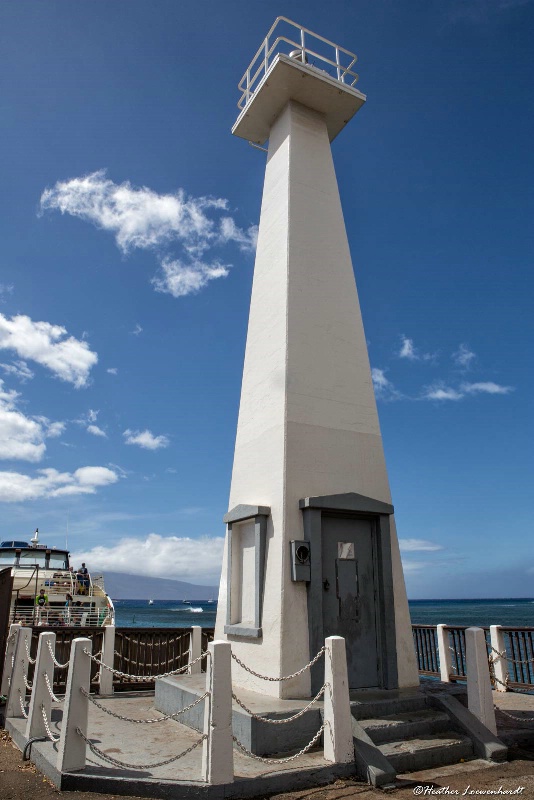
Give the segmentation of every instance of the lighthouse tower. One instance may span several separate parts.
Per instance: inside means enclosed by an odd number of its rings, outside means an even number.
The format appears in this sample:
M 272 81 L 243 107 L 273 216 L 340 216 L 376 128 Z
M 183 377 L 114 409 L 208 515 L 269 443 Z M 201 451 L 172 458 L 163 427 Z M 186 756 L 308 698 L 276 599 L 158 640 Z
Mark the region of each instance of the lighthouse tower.
M 391 689 L 419 685 L 408 606 L 365 337 L 330 145 L 367 99 L 356 87 L 355 55 L 282 17 L 277 19 L 241 81 L 241 111 L 231 132 L 261 147 L 269 140 L 234 458 L 215 638 L 231 640 L 233 653 L 254 671 L 271 676 L 291 675 L 312 659 L 328 635 L 342 635 L 346 641 L 350 687 Z M 233 662 L 234 684 L 279 697 L 307 698 L 322 685 L 322 665 L 283 682 L 262 681 Z

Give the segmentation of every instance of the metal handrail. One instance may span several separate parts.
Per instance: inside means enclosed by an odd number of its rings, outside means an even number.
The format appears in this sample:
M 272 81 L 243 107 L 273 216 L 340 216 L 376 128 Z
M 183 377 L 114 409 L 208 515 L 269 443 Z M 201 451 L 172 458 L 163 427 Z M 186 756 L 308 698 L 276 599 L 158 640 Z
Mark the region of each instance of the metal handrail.
M 317 59 L 324 64 L 336 68 L 336 79 L 341 83 L 345 84 L 345 77 L 353 77 L 352 81 L 346 83 L 351 87 L 355 85 L 359 77 L 352 69 L 357 60 L 357 56 L 348 49 L 344 48 L 283 16 L 278 16 L 274 22 L 238 84 L 238 89 L 242 94 L 237 104 L 239 109 L 243 109 L 250 100 L 255 90 L 252 88 L 267 71 L 274 60 L 272 57 L 274 52 L 276 57 L 279 53 L 279 45 L 283 42 L 300 51 L 299 59 L 306 65 L 309 57 Z M 298 41 L 280 34 L 271 45 L 270 39 L 275 30 L 280 23 L 286 23 L 299 31 Z M 306 43 L 306 36 L 311 37 L 333 48 L 333 58 L 329 58 L 308 47 Z M 342 54 L 350 59 L 348 64 L 342 64 Z M 255 66 L 261 56 L 259 67 Z M 255 69 L 254 75 L 250 74 Z

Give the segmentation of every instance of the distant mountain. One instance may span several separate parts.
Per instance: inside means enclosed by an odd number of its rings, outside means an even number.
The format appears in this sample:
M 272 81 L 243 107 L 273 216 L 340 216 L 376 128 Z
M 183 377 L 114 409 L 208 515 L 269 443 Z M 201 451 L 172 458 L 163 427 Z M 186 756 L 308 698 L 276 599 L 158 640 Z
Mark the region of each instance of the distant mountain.
M 112 599 L 143 599 L 166 600 L 206 600 L 210 599 L 217 600 L 218 596 L 218 587 L 198 585 L 176 580 L 155 578 L 140 575 L 112 572 L 106 570 L 104 574 L 105 590 Z

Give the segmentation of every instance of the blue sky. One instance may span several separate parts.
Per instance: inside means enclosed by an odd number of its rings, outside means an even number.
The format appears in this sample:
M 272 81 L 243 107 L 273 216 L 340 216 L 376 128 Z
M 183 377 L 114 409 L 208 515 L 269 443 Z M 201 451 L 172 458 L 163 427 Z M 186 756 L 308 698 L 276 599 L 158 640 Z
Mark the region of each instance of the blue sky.
M 6 2 L 0 8 L 1 139 L 0 260 L 0 494 L 3 538 L 24 537 L 38 525 L 47 544 L 68 547 L 91 566 L 208 583 L 217 582 L 230 477 L 265 156 L 229 134 L 237 113 L 237 83 L 275 17 L 282 13 L 356 52 L 365 107 L 332 145 L 368 340 L 410 597 L 531 596 L 534 577 L 532 550 L 532 446 L 533 132 L 534 3 L 527 0 L 357 0 L 323 3 L 289 0 L 285 3 L 135 1 Z

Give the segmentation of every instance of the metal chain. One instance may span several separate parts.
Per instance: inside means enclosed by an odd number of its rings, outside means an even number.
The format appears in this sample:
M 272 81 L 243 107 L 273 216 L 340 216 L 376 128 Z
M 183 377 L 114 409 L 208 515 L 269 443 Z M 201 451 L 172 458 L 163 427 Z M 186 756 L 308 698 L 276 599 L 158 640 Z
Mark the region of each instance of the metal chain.
M 29 644 L 28 646 L 28 641 L 25 637 L 25 641 L 24 641 L 26 653 L 29 663 L 33 665 L 36 663 L 36 659 L 32 659 L 30 653 Z
M 510 676 L 507 671 L 504 682 L 497 678 L 495 672 L 494 664 L 495 660 L 490 657 L 488 659 L 489 664 L 490 678 L 492 685 L 498 684 L 504 687 L 505 691 L 513 693 L 527 694 L 532 696 L 532 689 L 522 689 L 515 687 L 510 686 Z
M 509 662 L 516 664 L 527 664 L 534 663 L 534 658 L 526 659 L 525 660 L 517 659 L 507 656 L 506 650 L 500 652 L 491 646 L 490 647 L 491 651 L 497 655 L 498 659 L 492 659 L 495 661 L 499 659 L 506 659 Z
M 203 700 L 210 695 L 210 692 L 206 692 L 190 704 L 179 711 L 169 715 L 164 715 L 158 718 L 147 718 L 149 719 L 131 718 L 125 717 L 112 711 L 101 704 L 93 697 L 90 694 L 85 688 L 81 687 L 80 688 L 81 693 L 92 703 L 98 708 L 109 715 L 123 721 L 134 723 L 148 724 L 162 722 L 176 717 L 188 711 L 197 705 Z
M 33 683 L 30 683 L 28 680 L 26 675 L 24 675 L 23 678 L 23 680 L 27 690 L 31 692 L 33 687 Z
M 508 712 L 504 710 L 496 705 L 493 706 L 495 710 L 516 721 L 523 722 L 528 724 L 530 723 L 534 723 L 534 716 L 530 717 L 519 717 Z
M 61 736 L 55 736 L 50 729 L 44 704 L 41 704 L 41 711 L 45 728 L 49 739 L 54 743 L 58 742 Z
M 305 707 L 295 714 L 289 717 L 282 719 L 270 719 L 254 713 L 232 692 L 232 697 L 239 706 L 254 719 L 270 724 L 277 725 L 285 724 L 293 721 L 304 715 L 323 694 L 326 688 L 330 685 L 325 683 L 314 698 Z
M 63 664 L 58 661 L 57 660 L 53 649 L 50 641 L 48 641 L 47 644 L 48 649 L 53 661 L 54 665 L 59 668 L 63 669 L 69 666 L 70 661 L 67 661 L 67 662 Z
M 139 664 L 139 659 L 127 657 L 124 653 L 121 653 L 115 650 L 114 655 L 123 660 L 129 663 L 134 664 Z M 169 659 L 164 659 L 161 661 L 155 661 L 157 662 L 152 661 L 150 665 L 152 667 L 158 667 L 168 665 Z
M 25 719 L 28 719 L 28 715 L 25 710 L 24 705 L 24 701 L 21 692 L 19 688 L 19 697 L 20 707 L 23 715 Z
M 53 692 L 53 690 L 50 684 L 49 675 L 45 672 L 43 672 L 44 677 L 47 688 L 50 696 L 53 701 L 59 704 L 63 702 L 65 698 L 59 699 Z
M 275 759 L 261 757 L 253 753 L 249 750 L 234 736 L 232 737 L 238 749 L 247 756 L 264 763 L 275 764 L 280 764 L 292 761 L 309 751 L 318 740 L 328 723 L 324 722 L 310 742 L 306 746 L 293 756 L 283 758 Z
M 94 662 L 98 664 L 103 668 L 117 676 L 135 681 L 145 682 L 159 679 L 184 672 L 190 667 L 196 663 L 200 662 L 204 658 L 210 655 L 209 651 L 206 651 L 183 667 L 165 673 L 154 675 L 132 675 L 115 669 L 106 664 L 100 659 L 90 653 L 85 647 L 83 651 Z
M 140 770 L 147 770 L 152 769 L 169 764 L 187 755 L 199 746 L 204 740 L 208 738 L 207 734 L 203 734 L 194 744 L 179 754 L 168 759 L 158 762 L 150 764 L 134 764 L 120 761 L 109 756 L 93 744 L 83 733 L 78 726 L 76 731 L 89 747 L 94 754 L 106 761 L 114 765 L 119 767 Z
M 254 671 L 246 665 L 232 652 L 231 657 L 247 672 L 260 679 L 272 682 L 286 681 L 298 676 L 315 664 L 327 649 L 324 645 L 311 661 L 299 670 L 287 676 L 273 677 L 266 676 Z
M 190 635 L 188 634 L 183 634 L 180 636 L 175 637 L 167 641 L 153 642 L 145 642 L 133 639 L 123 634 L 120 636 L 121 640 L 137 646 L 154 647 L 164 646 L 169 646 L 177 641 L 181 641 Z

